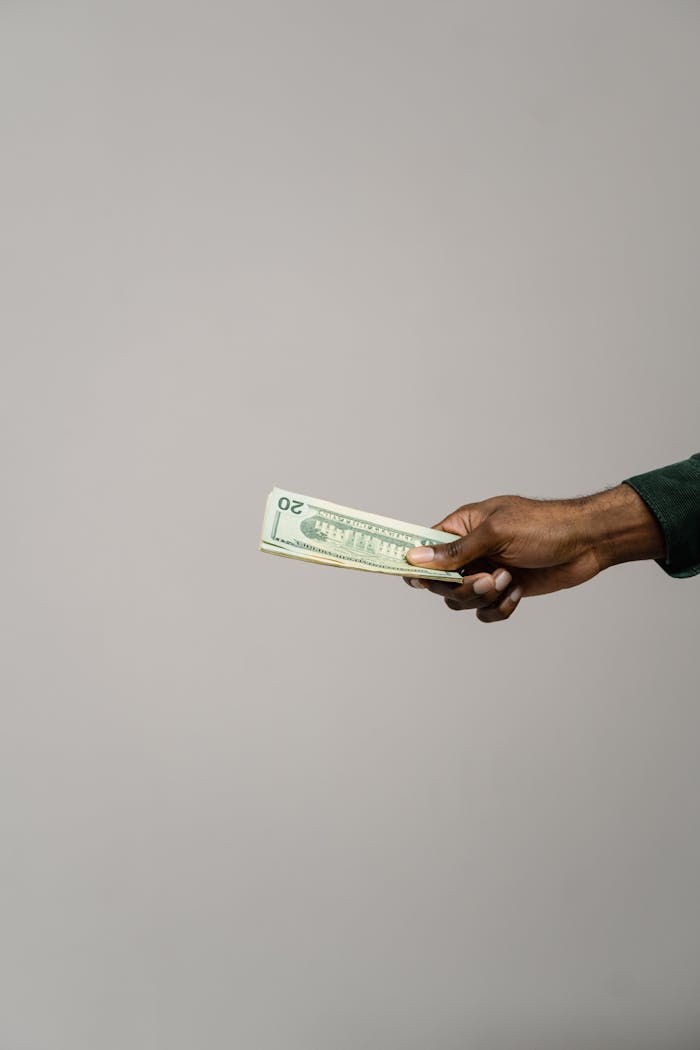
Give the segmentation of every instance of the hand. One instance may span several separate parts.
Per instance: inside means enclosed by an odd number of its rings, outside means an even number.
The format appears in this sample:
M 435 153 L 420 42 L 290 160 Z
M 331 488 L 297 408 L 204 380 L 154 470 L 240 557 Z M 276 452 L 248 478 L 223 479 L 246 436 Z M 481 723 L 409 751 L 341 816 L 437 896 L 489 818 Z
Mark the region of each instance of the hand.
M 463 506 L 437 524 L 435 528 L 456 534 L 461 538 L 435 547 L 416 547 L 406 555 L 410 564 L 467 572 L 461 585 L 408 578 L 412 586 L 422 586 L 442 596 L 450 609 L 475 609 L 482 622 L 505 620 L 515 611 L 522 597 L 548 593 L 585 582 L 604 569 L 623 561 L 665 556 L 664 533 L 646 505 L 630 486 L 623 484 L 614 489 L 577 500 L 541 501 L 506 495 Z

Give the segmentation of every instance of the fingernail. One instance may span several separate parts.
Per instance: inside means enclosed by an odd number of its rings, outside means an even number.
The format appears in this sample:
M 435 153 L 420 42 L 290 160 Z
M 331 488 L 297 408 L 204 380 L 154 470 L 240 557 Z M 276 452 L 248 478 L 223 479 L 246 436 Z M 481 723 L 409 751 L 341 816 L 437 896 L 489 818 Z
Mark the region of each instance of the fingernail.
M 417 578 L 413 578 L 409 580 L 409 585 L 416 588 L 425 589 L 427 585 L 423 580 Z
M 511 603 L 515 605 L 520 599 L 522 595 L 522 591 L 521 587 L 515 587 L 511 592 L 509 596 Z
M 414 548 L 407 553 L 406 557 L 408 561 L 414 564 L 425 564 L 432 561 L 435 555 L 434 548 L 430 546 L 423 546 Z
M 482 595 L 491 590 L 494 585 L 491 576 L 485 576 L 475 581 L 473 585 L 473 590 L 475 594 Z
M 503 591 L 511 583 L 512 579 L 510 573 L 506 571 L 503 571 L 494 577 L 494 583 L 496 591 Z

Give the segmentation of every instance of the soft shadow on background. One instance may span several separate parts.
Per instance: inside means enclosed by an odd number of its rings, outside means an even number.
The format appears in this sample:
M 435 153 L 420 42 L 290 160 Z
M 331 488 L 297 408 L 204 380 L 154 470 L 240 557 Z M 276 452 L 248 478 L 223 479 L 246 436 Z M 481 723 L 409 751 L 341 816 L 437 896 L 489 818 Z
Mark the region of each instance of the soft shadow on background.
M 0 1046 L 9 1050 L 427 1050 L 686 1050 L 700 1041 L 699 693 L 696 648 L 700 582 L 670 580 L 653 564 L 620 567 L 577 591 L 525 602 L 507 625 L 484 625 L 397 581 L 269 559 L 256 552 L 264 499 L 273 484 L 428 525 L 461 503 L 508 491 L 534 496 L 577 496 L 698 451 L 700 8 L 692 3 L 397 2 L 5 3 L 0 10 L 2 517 Z

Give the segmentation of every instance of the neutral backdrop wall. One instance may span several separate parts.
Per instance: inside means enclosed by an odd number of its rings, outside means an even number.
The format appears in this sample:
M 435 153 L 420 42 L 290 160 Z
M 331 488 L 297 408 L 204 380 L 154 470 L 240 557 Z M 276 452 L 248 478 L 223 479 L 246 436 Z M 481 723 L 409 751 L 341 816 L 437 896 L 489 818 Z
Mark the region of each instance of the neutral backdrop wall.
M 0 366 L 2 489 L 0 820 L 0 1050 L 685 1050 L 700 1044 L 700 701 L 696 658 L 700 582 L 670 580 L 653 563 L 618 568 L 578 590 L 524 602 L 509 624 L 488 626 L 396 581 L 265 558 L 256 551 L 265 495 L 274 484 L 428 525 L 461 503 L 503 492 L 552 497 L 585 493 L 698 451 L 700 6 L 690 2 L 480 2 L 436 0 L 74 3 L 0 3 Z

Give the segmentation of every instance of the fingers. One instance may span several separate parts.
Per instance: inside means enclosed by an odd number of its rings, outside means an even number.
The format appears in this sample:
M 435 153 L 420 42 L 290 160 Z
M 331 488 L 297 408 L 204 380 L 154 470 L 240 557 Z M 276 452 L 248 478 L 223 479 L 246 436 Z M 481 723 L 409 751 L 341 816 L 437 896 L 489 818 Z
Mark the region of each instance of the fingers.
M 491 573 L 483 573 L 465 578 L 462 584 L 452 584 L 444 582 L 413 578 L 405 578 L 405 582 L 415 587 L 428 590 L 443 597 L 448 608 L 455 611 L 476 610 L 477 618 L 484 623 L 500 622 L 509 619 L 517 608 L 523 595 L 523 586 L 513 582 L 511 575 L 507 570 L 500 568 Z
M 406 556 L 408 562 L 414 565 L 438 569 L 455 570 L 471 562 L 489 555 L 493 549 L 493 537 L 486 521 L 468 535 L 456 539 L 436 546 L 425 546 L 413 548 Z
M 448 607 L 456 611 L 480 609 L 484 609 L 501 601 L 507 588 L 512 584 L 511 574 L 506 569 L 499 569 L 490 574 L 479 574 L 478 576 L 466 577 L 463 583 L 448 590 L 444 585 L 435 585 L 446 589 L 436 589 L 435 593 L 442 594 Z
M 490 573 L 480 573 L 465 577 L 461 585 L 423 579 L 409 579 L 405 581 L 414 586 L 429 590 L 433 593 L 443 597 L 448 607 L 454 610 L 466 610 L 485 609 L 502 601 L 507 588 L 512 584 L 511 574 L 505 569 L 500 568 Z
M 488 623 L 500 622 L 509 619 L 518 607 L 522 595 L 522 591 L 521 587 L 517 586 L 510 590 L 506 596 L 501 598 L 499 603 L 477 610 L 476 616 L 481 622 Z

